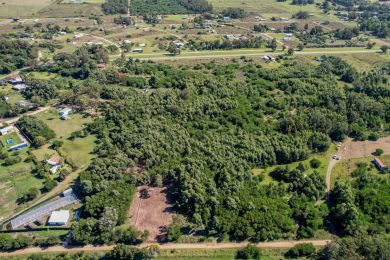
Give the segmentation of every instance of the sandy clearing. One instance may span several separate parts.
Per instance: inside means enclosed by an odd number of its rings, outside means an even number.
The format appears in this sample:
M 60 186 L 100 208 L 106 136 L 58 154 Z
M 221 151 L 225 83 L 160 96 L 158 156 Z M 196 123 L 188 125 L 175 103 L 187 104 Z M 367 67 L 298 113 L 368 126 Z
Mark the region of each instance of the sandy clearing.
M 137 192 L 129 211 L 129 215 L 131 219 L 131 222 L 136 229 L 141 231 L 148 230 L 149 234 L 148 240 L 149 242 L 156 241 L 163 241 L 166 234 L 165 229 L 172 221 L 172 206 L 168 203 L 167 196 L 167 189 L 165 188 L 150 187 L 146 186 L 142 186 L 137 188 Z M 141 196 L 141 191 L 145 189 L 148 191 L 148 196 Z
M 342 159 L 348 159 L 361 158 L 369 156 L 374 152 L 375 152 L 375 149 L 380 148 L 384 150 L 384 154 L 390 154 L 390 136 L 386 137 L 384 137 L 379 139 L 376 141 L 353 141 L 350 139 L 347 140 L 345 144 L 341 147 L 340 155 L 342 156 Z

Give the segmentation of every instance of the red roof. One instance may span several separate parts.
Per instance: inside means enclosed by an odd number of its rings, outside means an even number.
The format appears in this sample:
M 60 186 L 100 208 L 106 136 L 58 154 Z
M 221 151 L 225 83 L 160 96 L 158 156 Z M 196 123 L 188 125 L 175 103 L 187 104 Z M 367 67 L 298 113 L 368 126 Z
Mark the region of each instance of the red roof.
M 58 157 L 53 155 L 47 162 L 52 165 L 60 164 L 61 161 L 60 160 Z
M 374 160 L 379 167 L 384 168 L 385 168 L 385 166 L 383 162 L 378 158 L 375 158 Z

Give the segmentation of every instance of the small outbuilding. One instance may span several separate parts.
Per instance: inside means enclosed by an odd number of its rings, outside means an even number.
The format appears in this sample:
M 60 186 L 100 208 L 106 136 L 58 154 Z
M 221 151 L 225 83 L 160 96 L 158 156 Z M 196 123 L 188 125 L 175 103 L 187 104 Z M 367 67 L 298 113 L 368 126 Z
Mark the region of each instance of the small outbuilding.
M 375 158 L 374 161 L 375 166 L 377 167 L 379 171 L 384 172 L 386 170 L 386 166 L 379 158 Z
M 23 148 L 28 147 L 28 144 L 25 142 L 21 142 L 23 143 L 20 143 L 16 145 L 10 147 L 11 150 L 14 151 L 21 150 Z
M 68 224 L 70 217 L 70 211 L 68 210 L 61 210 L 57 211 L 53 211 L 48 221 L 48 225 L 55 226 L 63 226 Z
M 24 89 L 28 88 L 28 85 L 24 84 L 17 84 L 13 86 L 12 85 L 12 89 L 19 92 L 24 90 Z
M 14 127 L 12 126 L 8 126 L 6 127 L 5 127 L 1 129 L 0 130 L 1 135 L 4 135 L 9 134 L 13 132 L 14 132 Z

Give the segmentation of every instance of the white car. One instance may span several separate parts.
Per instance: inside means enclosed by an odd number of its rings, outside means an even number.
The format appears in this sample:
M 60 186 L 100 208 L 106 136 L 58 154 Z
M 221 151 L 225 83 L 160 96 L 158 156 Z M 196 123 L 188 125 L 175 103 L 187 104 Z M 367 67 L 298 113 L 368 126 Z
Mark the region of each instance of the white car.
M 335 160 L 340 160 L 341 158 L 341 157 L 337 155 L 333 155 L 332 159 L 333 158 Z

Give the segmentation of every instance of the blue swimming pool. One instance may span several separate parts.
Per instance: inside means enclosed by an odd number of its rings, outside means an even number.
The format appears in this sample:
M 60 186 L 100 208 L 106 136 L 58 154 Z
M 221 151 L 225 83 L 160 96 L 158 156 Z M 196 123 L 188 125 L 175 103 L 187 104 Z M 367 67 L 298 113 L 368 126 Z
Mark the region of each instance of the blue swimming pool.
M 7 144 L 9 145 L 13 144 L 13 140 L 14 139 L 10 138 L 6 140 Z

